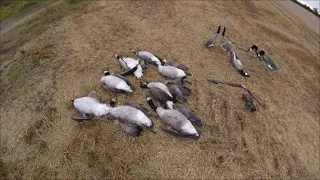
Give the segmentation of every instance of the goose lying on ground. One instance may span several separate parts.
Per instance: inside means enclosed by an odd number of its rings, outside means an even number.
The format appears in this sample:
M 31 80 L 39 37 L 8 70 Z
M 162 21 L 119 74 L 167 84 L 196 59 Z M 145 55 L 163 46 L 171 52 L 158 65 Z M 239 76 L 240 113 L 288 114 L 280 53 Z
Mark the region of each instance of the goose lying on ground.
M 173 109 L 165 109 L 161 107 L 156 107 L 150 97 L 147 97 L 147 101 L 149 105 L 157 114 L 163 121 L 166 125 L 165 130 L 181 135 L 184 137 L 197 138 L 199 138 L 199 135 L 197 131 L 192 124 L 187 118 L 187 117 L 178 111 Z
M 148 83 L 148 82 L 141 81 L 140 83 L 140 87 L 144 88 L 148 88 L 150 92 L 150 95 L 155 99 L 161 103 L 164 104 L 168 101 L 172 101 L 174 100 L 172 95 L 169 90 L 167 86 L 162 83 L 158 82 L 152 82 Z
M 191 109 L 182 104 L 176 103 L 174 103 L 170 101 L 169 100 L 166 104 L 167 108 L 170 109 L 174 109 L 180 112 L 186 116 L 190 122 L 196 125 L 203 126 L 204 123 L 201 120 Z
M 162 59 L 155 55 L 150 52 L 146 51 L 139 51 L 137 52 L 133 50 L 131 51 L 136 54 L 136 57 L 142 60 L 147 64 L 151 63 L 155 65 L 159 64 L 163 62 Z
M 139 136 L 141 131 L 145 128 L 150 131 L 154 133 L 155 133 L 154 129 L 153 128 L 153 123 L 143 112 L 138 109 L 131 106 L 123 105 L 124 106 L 120 106 L 114 107 L 109 110 L 109 114 L 119 120 L 118 122 L 121 128 L 129 134 L 133 136 Z
M 81 116 L 79 117 L 73 117 L 71 118 L 78 121 L 89 120 L 93 118 L 93 116 L 100 116 L 107 115 L 112 107 L 111 106 L 110 104 L 115 100 L 111 100 L 108 104 L 105 104 L 100 102 L 100 98 L 97 96 L 95 91 L 92 91 L 88 96 L 74 99 L 73 101 L 72 99 L 73 105 L 81 114 Z
M 137 69 L 133 72 L 134 76 L 138 77 L 136 78 L 141 78 L 143 75 L 143 71 L 141 65 L 139 63 L 141 62 L 138 60 L 136 60 L 132 58 L 122 57 L 124 56 L 115 54 L 115 56 L 118 60 L 120 64 L 123 68 L 124 70 L 128 70 L 127 71 L 132 69 L 136 67 L 137 65 Z
M 104 75 L 101 79 L 101 82 L 103 82 L 103 87 L 107 90 L 112 90 L 117 92 L 130 93 L 136 90 L 135 89 L 135 88 L 131 82 L 126 79 L 122 76 L 120 75 L 112 74 L 108 71 L 106 71 L 105 70 Z

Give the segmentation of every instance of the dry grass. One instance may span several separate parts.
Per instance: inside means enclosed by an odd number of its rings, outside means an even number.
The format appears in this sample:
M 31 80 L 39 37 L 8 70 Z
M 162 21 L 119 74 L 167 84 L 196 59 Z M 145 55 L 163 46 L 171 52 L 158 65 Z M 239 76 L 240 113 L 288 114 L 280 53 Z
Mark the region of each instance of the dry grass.
M 65 179 L 83 178 L 88 179 L 108 178 L 127 179 L 150 178 L 164 179 L 261 178 L 299 178 L 320 178 L 319 167 L 319 91 L 320 87 L 319 36 L 277 4 L 269 1 L 215 1 L 209 2 L 195 1 L 155 2 L 127 1 L 87 1 L 74 4 L 62 4 L 36 20 L 18 28 L 1 38 L 1 59 L 0 63 L 1 79 L 1 161 L 0 166 L 1 176 L 9 178 L 38 179 L 56 178 Z M 198 141 L 174 137 L 160 130 L 161 121 L 155 118 L 157 135 L 145 131 L 140 138 L 129 137 L 112 121 L 98 118 L 90 122 L 78 123 L 69 118 L 76 113 L 69 101 L 76 97 L 83 96 L 94 90 L 105 99 L 116 96 L 121 104 L 125 99 L 134 100 L 145 105 L 145 90 L 139 88 L 133 95 L 120 95 L 104 91 L 98 82 L 103 71 L 108 69 L 115 72 L 122 72 L 120 66 L 114 58 L 114 52 L 129 55 L 132 48 L 151 51 L 169 59 L 177 59 L 191 67 L 193 85 L 189 85 L 193 93 L 187 104 L 202 118 L 206 125 L 201 131 L 202 135 Z M 202 44 L 219 25 L 227 26 L 228 30 L 227 34 L 251 76 L 251 79 L 243 79 L 232 66 L 227 55 L 218 47 L 207 49 Z M 241 98 L 241 90 L 222 85 L 215 85 L 205 82 L 208 77 L 237 82 L 243 82 L 267 102 L 267 108 L 252 114 L 247 112 Z M 240 51 L 254 43 L 266 50 L 275 60 L 280 69 L 276 72 L 270 72 L 253 55 Z M 164 81 L 155 68 L 149 68 L 142 80 L 153 81 Z M 129 77 L 131 81 L 138 86 L 139 80 Z M 21 73 L 10 78 L 18 68 Z

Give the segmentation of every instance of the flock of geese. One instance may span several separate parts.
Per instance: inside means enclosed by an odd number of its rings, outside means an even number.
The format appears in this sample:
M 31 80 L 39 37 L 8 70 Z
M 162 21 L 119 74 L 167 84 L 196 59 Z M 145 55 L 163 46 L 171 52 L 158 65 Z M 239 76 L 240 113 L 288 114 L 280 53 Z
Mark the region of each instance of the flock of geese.
M 156 66 L 160 74 L 166 78 L 166 82 L 152 82 L 140 81 L 140 87 L 148 90 L 146 97 L 147 104 L 153 109 L 158 117 L 163 121 L 164 125 L 162 129 L 166 131 L 180 136 L 197 139 L 200 135 L 195 127 L 197 126 L 202 127 L 204 124 L 196 114 L 189 108 L 183 104 L 191 94 L 191 90 L 184 85 L 191 83 L 186 78 L 191 75 L 188 71 L 188 67 L 176 61 L 168 61 L 159 57 L 152 53 L 147 51 L 138 51 L 136 52 L 132 50 L 136 57 L 135 58 L 127 57 L 117 54 L 115 56 L 124 70 L 124 72 L 117 74 L 105 71 L 101 78 L 101 82 L 104 89 L 121 93 L 132 93 L 137 90 L 134 85 L 124 77 L 131 74 L 138 78 L 143 77 L 143 71 L 150 66 Z M 118 123 L 122 129 L 130 135 L 138 137 L 143 129 L 156 133 L 154 129 L 154 123 L 151 118 L 153 115 L 141 105 L 133 101 L 126 101 L 123 105 L 117 106 L 115 97 L 103 103 L 101 98 L 93 90 L 88 96 L 77 98 L 72 100 L 74 107 L 80 112 L 81 116 L 71 117 L 77 121 L 83 121 L 90 120 L 96 116 L 106 116 L 110 118 L 116 118 Z M 238 57 L 231 47 L 231 42 L 225 36 L 226 28 L 224 28 L 222 35 L 221 46 L 225 51 L 230 53 L 231 57 L 231 61 L 240 74 L 245 77 L 250 77 L 244 68 Z M 246 51 L 254 51 L 259 59 L 266 64 L 269 69 L 276 70 L 275 64 L 270 57 L 266 56 L 264 50 L 258 51 L 258 46 L 254 45 Z M 220 31 L 221 26 L 219 26 L 217 32 L 204 44 L 209 48 L 214 46 Z M 155 105 L 154 101 L 158 102 L 158 106 Z

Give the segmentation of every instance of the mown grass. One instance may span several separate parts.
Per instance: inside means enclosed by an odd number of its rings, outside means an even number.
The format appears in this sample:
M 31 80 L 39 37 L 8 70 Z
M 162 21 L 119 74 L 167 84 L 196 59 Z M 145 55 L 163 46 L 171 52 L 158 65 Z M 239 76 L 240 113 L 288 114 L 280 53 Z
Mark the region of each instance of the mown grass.
M 2 22 L 7 19 L 14 16 L 27 9 L 41 3 L 41 2 L 45 2 L 42 0 L 25 0 L 15 1 L 11 0 L 11 1 L 8 0 L 1 3 L 1 9 L 0 14 L 1 12 L 0 21 L 1 22 Z

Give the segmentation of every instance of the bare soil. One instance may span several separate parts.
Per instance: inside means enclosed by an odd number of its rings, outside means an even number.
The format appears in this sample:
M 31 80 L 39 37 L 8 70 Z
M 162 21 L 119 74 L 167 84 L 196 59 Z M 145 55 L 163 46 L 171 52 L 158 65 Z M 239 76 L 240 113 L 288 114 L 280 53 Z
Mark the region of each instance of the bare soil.
M 319 179 L 319 140 L 320 88 L 319 35 L 309 28 L 298 18 L 277 3 L 268 1 L 163 1 L 144 2 L 140 1 L 86 1 L 73 4 L 62 3 L 47 12 L 1 36 L 0 79 L 0 111 L 1 117 L 0 176 L 9 178 L 38 179 L 47 179 L 51 178 L 70 179 L 83 178 L 88 179 L 117 178 L 140 179 L 144 178 L 167 179 L 202 179 L 243 178 L 247 179 L 276 178 Z M 70 117 L 77 114 L 71 103 L 72 98 L 85 96 L 93 90 L 105 99 L 116 96 L 120 104 L 125 100 L 133 100 L 146 106 L 145 97 L 147 91 L 138 87 L 140 81 L 132 76 L 128 79 L 137 86 L 137 91 L 130 95 L 117 94 L 103 90 L 99 81 L 104 70 L 122 72 L 121 67 L 114 57 L 115 52 L 133 56 L 129 49 L 147 50 L 167 59 L 175 59 L 191 67 L 193 85 L 188 86 L 192 91 L 192 95 L 186 104 L 194 110 L 206 124 L 201 130 L 200 140 L 195 140 L 179 138 L 161 131 L 161 119 L 155 119 L 157 134 L 145 132 L 138 138 L 129 137 L 111 119 L 97 118 L 89 122 L 80 123 L 72 121 Z M 229 60 L 229 56 L 218 46 L 208 49 L 203 46 L 205 42 L 219 25 L 227 27 L 226 35 L 233 43 L 234 48 L 251 77 L 245 80 L 233 67 Z M 266 101 L 267 106 L 254 113 L 247 112 L 241 99 L 242 89 L 207 83 L 206 78 L 213 78 L 245 83 L 250 89 Z M 242 51 L 254 43 L 267 52 L 275 61 L 279 68 L 277 72 L 271 72 L 252 54 Z M 143 81 L 163 81 L 156 68 L 152 67 L 144 73 Z

